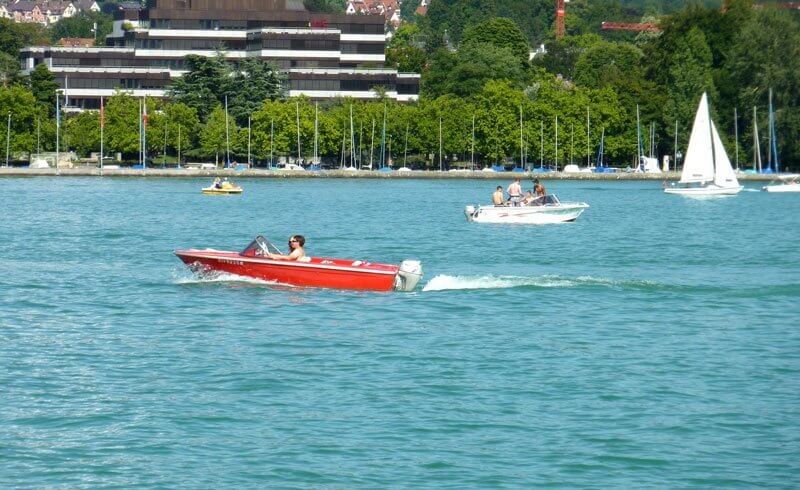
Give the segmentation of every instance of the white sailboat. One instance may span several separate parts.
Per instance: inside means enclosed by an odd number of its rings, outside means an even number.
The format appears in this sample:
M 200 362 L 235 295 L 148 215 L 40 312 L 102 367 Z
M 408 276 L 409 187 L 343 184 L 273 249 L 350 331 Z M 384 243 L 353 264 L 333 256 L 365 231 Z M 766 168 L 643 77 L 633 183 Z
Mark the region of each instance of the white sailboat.
M 665 193 L 694 196 L 735 195 L 743 189 L 739 183 L 713 121 L 710 116 L 707 94 L 703 93 L 694 121 L 680 182 L 681 186 L 667 187 Z

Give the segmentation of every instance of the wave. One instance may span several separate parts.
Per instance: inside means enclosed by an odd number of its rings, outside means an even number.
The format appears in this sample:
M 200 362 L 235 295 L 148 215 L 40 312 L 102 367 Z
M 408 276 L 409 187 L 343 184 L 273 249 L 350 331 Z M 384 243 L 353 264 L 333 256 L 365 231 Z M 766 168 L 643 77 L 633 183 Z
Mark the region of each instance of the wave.
M 281 286 L 279 282 L 270 281 L 228 273 L 215 271 L 206 272 L 195 274 L 184 272 L 174 273 L 174 283 L 180 285 L 210 284 L 217 283 L 228 283 L 247 284 L 261 286 Z
M 492 275 L 470 276 L 437 275 L 427 282 L 423 288 L 424 291 L 471 290 L 489 289 L 528 288 L 562 288 L 599 286 L 613 288 L 657 289 L 664 286 L 650 281 L 623 281 L 587 276 L 581 276 L 573 278 L 569 278 L 556 275 L 530 276 L 496 276 Z

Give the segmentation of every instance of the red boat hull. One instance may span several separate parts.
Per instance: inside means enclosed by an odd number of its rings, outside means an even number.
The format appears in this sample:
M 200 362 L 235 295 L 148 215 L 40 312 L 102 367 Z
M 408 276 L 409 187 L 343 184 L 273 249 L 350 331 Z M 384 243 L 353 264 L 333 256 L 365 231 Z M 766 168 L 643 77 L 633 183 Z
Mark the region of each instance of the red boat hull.
M 200 250 L 191 249 L 174 251 L 176 255 L 186 264 L 195 271 L 217 271 L 294 286 L 359 290 L 388 291 L 394 289 L 395 279 L 399 270 L 399 266 L 348 260 L 312 257 L 308 262 L 286 261 L 278 261 L 258 256 L 247 256 L 237 252 L 210 250 Z

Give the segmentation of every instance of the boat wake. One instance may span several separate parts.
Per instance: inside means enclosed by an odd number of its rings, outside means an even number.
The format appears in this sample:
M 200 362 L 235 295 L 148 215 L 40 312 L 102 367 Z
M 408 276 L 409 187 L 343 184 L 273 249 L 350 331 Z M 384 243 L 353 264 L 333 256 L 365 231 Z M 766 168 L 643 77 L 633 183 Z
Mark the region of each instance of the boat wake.
M 660 285 L 650 281 L 623 281 L 585 276 L 570 278 L 554 275 L 532 276 L 528 277 L 518 276 L 496 276 L 492 275 L 474 276 L 463 276 L 437 275 L 425 284 L 423 291 L 473 290 L 490 289 L 527 288 L 563 288 L 586 287 L 603 287 L 615 289 L 658 289 Z
M 180 272 L 173 273 L 174 279 L 174 283 L 180 285 L 196 285 L 222 283 L 250 285 L 257 286 L 283 286 L 279 283 L 223 272 L 209 271 L 204 273 L 195 274 Z

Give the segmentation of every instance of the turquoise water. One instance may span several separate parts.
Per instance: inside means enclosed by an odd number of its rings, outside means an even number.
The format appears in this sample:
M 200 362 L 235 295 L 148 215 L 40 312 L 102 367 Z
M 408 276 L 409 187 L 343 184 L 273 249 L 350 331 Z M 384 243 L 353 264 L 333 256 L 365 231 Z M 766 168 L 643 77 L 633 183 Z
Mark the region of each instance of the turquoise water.
M 737 197 L 700 201 L 664 195 L 656 182 L 550 182 L 547 186 L 564 200 L 585 200 L 592 206 L 576 223 L 538 227 L 467 224 L 461 212 L 466 203 L 488 202 L 495 181 L 251 180 L 242 197 L 201 196 L 201 180 L 62 178 L 0 179 L 0 487 L 320 487 L 343 488 L 420 487 L 746 487 L 797 488 L 800 479 L 800 196 L 744 192 Z M 194 279 L 171 253 L 178 247 L 241 248 L 259 231 L 282 246 L 291 233 L 305 234 L 309 253 L 393 262 L 421 258 L 427 275 L 414 293 L 365 293 L 277 288 L 255 281 Z

